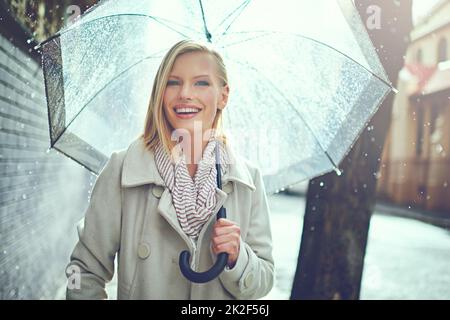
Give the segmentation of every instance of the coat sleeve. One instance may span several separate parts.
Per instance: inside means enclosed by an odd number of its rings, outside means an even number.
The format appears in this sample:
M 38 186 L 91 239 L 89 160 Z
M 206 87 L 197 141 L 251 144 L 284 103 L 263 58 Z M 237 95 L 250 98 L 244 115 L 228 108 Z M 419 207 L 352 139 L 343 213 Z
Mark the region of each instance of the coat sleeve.
M 66 299 L 107 299 L 105 288 L 105 283 L 112 279 L 114 272 L 114 260 L 120 244 L 121 216 L 121 190 L 120 185 L 121 167 L 120 154 L 113 153 L 107 164 L 98 177 L 95 183 L 88 208 L 85 214 L 84 223 L 78 228 L 79 240 L 70 257 L 70 262 L 66 270 L 68 280 Z
M 252 206 L 250 224 L 247 236 L 244 242 L 241 238 L 239 255 L 235 266 L 231 269 L 225 268 L 224 272 L 220 275 L 220 279 L 225 288 L 237 299 L 257 299 L 263 297 L 269 293 L 273 286 L 274 280 L 274 262 L 272 254 L 272 239 L 269 216 L 270 212 L 262 176 L 258 168 L 254 178 L 256 190 L 252 202 Z

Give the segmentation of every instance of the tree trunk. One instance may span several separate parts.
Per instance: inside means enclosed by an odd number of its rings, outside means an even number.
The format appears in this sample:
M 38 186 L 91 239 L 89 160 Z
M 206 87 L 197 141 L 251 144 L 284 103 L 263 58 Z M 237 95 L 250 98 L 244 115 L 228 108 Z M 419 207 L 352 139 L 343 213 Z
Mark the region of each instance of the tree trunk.
M 394 95 L 391 93 L 385 100 L 346 158 L 342 162 L 340 167 L 343 171 L 341 177 L 332 172 L 310 181 L 307 194 L 307 201 L 298 263 L 290 299 L 359 299 L 362 272 L 370 220 L 375 202 L 376 184 L 383 146 L 389 126 Z M 379 58 L 394 86 L 397 82 L 398 74 L 404 63 L 404 57 L 409 41 L 409 34 L 412 28 L 412 0 L 356 0 L 355 4 L 363 21 L 368 21 L 372 12 L 369 6 L 376 6 L 380 9 L 381 17 L 380 29 L 368 29 L 369 35 L 377 51 Z

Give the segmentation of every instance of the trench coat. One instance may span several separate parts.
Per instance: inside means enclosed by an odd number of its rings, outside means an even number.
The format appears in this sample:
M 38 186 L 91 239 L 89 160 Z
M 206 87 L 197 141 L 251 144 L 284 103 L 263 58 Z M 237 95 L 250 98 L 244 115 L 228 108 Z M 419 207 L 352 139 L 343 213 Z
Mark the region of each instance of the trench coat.
M 104 284 L 112 279 L 117 261 L 118 283 L 117 299 L 258 299 L 268 294 L 274 283 L 274 266 L 268 202 L 260 170 L 246 159 L 236 154 L 231 147 L 226 146 L 230 161 L 228 172 L 222 177 L 222 190 L 216 187 L 217 202 L 214 213 L 223 205 L 227 212 L 227 218 L 239 225 L 241 230 L 240 249 L 235 266 L 230 269 L 226 267 L 219 277 L 205 284 L 192 283 L 183 276 L 179 268 L 179 253 L 184 250 L 191 251 L 191 263 L 196 271 L 206 271 L 215 263 L 216 255 L 212 252 L 211 241 L 212 228 L 217 216 L 213 214 L 201 230 L 196 249 L 181 228 L 172 201 L 171 193 L 160 176 L 155 163 L 154 154 L 145 147 L 143 140 L 139 138 L 132 142 L 127 149 L 113 153 L 95 182 L 88 207 L 84 218 L 77 228 L 79 239 L 70 257 L 69 269 L 78 271 L 79 278 L 78 285 L 67 286 L 66 299 L 108 299 Z

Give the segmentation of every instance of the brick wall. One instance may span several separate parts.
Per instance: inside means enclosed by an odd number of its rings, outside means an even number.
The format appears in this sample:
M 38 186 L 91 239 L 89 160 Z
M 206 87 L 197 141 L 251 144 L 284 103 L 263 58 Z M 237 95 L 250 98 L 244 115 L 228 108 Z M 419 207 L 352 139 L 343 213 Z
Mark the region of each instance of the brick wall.
M 57 290 L 66 284 L 64 271 L 77 238 L 75 225 L 82 217 L 87 206 L 88 196 L 95 177 L 72 161 L 52 150 L 48 150 L 49 144 L 48 124 L 43 77 L 39 61 L 26 50 L 26 33 L 11 37 L 11 29 L 17 27 L 5 20 L 5 15 L 1 15 L 0 26 L 0 299 L 52 299 L 58 296 Z

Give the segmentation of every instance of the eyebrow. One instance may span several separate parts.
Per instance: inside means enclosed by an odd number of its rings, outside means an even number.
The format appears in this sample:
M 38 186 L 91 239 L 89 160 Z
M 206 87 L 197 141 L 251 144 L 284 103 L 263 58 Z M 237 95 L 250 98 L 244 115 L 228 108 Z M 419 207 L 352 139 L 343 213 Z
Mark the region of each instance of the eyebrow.
M 208 77 L 209 79 L 209 75 L 199 75 L 192 78 L 193 79 L 199 78 L 202 77 Z M 169 77 L 180 79 L 182 78 L 175 75 L 170 75 Z

